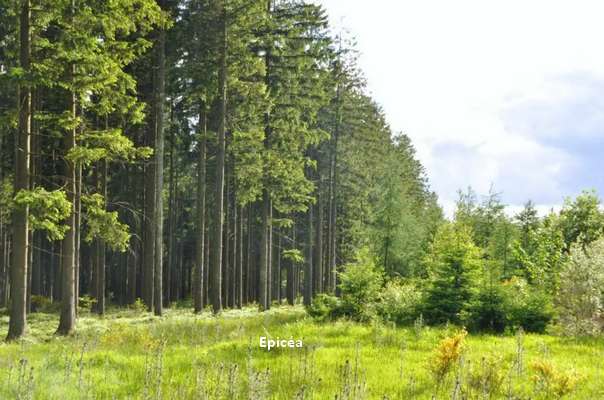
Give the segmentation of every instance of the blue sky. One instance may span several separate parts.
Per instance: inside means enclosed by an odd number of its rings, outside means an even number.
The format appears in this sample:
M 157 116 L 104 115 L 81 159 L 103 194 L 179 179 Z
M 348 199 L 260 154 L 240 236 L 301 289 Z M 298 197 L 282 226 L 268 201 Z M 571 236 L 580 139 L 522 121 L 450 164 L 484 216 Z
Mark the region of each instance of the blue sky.
M 436 1 L 380 0 L 315 0 L 325 6 L 334 25 L 357 39 L 361 66 L 366 75 L 370 92 L 383 107 L 394 130 L 404 132 L 411 137 L 426 168 L 432 185 L 447 213 L 451 213 L 458 189 L 471 186 L 480 194 L 486 194 L 492 185 L 514 213 L 527 199 L 532 199 L 542 211 L 558 207 L 566 196 L 574 196 L 584 189 L 594 188 L 604 195 L 604 74 L 603 25 L 604 3 L 598 1 L 510 0 L 504 2 L 479 0 Z

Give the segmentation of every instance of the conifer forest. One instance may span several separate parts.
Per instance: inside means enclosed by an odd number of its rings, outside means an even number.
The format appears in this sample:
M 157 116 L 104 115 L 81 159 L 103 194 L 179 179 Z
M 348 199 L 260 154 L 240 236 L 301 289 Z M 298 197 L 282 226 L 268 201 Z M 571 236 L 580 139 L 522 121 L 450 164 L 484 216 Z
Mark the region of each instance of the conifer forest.
M 360 52 L 353 36 L 333 26 L 321 2 L 306 0 L 0 0 L 0 336 L 0 399 L 604 399 L 604 338 L 604 209 L 595 188 L 578 193 L 560 193 L 560 206 L 543 213 L 527 195 L 525 206 L 512 213 L 495 185 L 487 194 L 461 188 L 452 212 L 444 209 L 417 152 L 412 131 L 401 133 L 390 127 L 387 114 L 371 93 L 359 62 Z

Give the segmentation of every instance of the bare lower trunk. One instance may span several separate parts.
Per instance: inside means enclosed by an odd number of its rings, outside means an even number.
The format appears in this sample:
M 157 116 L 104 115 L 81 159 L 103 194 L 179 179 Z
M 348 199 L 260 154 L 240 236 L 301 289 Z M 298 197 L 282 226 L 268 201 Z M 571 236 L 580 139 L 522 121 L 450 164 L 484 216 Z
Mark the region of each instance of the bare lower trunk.
M 239 207 L 236 217 L 236 239 L 235 262 L 235 307 L 241 308 L 243 304 L 243 207 Z
M 259 283 L 258 287 L 259 293 L 258 299 L 261 310 L 268 310 L 270 307 L 270 300 L 268 287 L 269 287 L 268 281 L 269 271 L 269 259 L 270 255 L 269 250 L 269 229 L 270 224 L 269 220 L 270 206 L 270 200 L 268 190 L 264 189 L 263 195 L 261 233 L 260 252 L 259 271 L 258 275 Z
M 317 197 L 316 210 L 316 222 L 315 245 L 314 269 L 313 276 L 314 277 L 313 288 L 315 294 L 323 292 L 323 239 L 322 235 L 323 227 L 323 208 L 321 188 L 320 177 L 317 186 L 317 192 L 316 199 Z
M 11 300 L 9 327 L 7 338 L 9 340 L 16 339 L 22 336 L 25 332 L 27 324 L 26 320 L 28 259 L 28 207 L 16 207 L 12 213 L 13 235 L 13 247 L 11 263 L 11 280 L 10 284 Z M 31 89 L 22 84 L 19 88 L 19 128 L 16 142 L 15 167 L 15 193 L 29 189 L 29 167 L 31 120 Z M 21 0 L 20 27 L 20 64 L 25 71 L 29 71 L 30 61 L 30 0 Z
M 165 87 L 165 42 L 166 36 L 165 27 L 161 26 L 159 33 L 159 38 L 157 46 L 157 72 L 155 94 L 155 154 L 156 167 L 155 172 L 155 211 L 154 215 L 155 233 L 154 284 L 154 315 L 162 316 L 163 310 L 163 229 L 163 178 L 164 136 L 164 109 Z M 158 2 L 162 7 L 165 1 L 161 0 Z
M 76 229 L 75 199 L 76 191 L 76 169 L 73 162 L 65 159 L 65 183 L 64 187 L 67 194 L 67 198 L 72 208 L 69 217 L 65 220 L 68 230 L 62 242 L 61 271 L 61 310 L 59 326 L 56 333 L 63 335 L 71 334 L 75 328 L 75 251 Z M 76 128 L 72 127 L 68 132 L 66 136 L 64 150 L 67 155 L 76 145 Z M 75 94 L 71 93 L 69 97 L 69 106 L 70 116 L 75 119 L 76 117 L 76 101 Z M 72 74 L 75 67 L 72 66 Z
M 143 240 L 142 273 L 143 277 L 142 292 L 142 296 L 148 311 L 153 310 L 154 298 L 153 288 L 154 276 L 155 242 L 155 218 L 154 214 L 155 192 L 155 166 L 153 162 L 147 164 L 145 169 L 144 192 L 144 216 L 143 225 L 144 229 Z M 153 138 L 149 143 L 153 146 Z
M 203 283 L 204 274 L 205 240 L 205 212 L 206 172 L 206 124 L 205 105 L 201 105 L 199 118 L 200 130 L 198 162 L 197 202 L 196 206 L 197 210 L 196 225 L 196 238 L 195 265 L 193 275 L 193 291 L 194 311 L 197 313 L 202 311 L 204 306 Z
M 307 232 L 307 245 L 306 254 L 307 252 L 306 267 L 304 273 L 304 305 L 309 305 L 312 303 L 313 289 L 313 222 L 313 207 L 309 205 L 307 216 L 308 223 Z
M 214 230 L 211 244 L 212 248 L 211 255 L 212 259 L 211 268 L 211 295 L 214 314 L 222 311 L 222 260 L 224 209 L 224 185 L 225 151 L 226 109 L 227 83 L 227 63 L 226 59 L 227 47 L 227 32 L 226 9 L 224 2 L 221 2 L 222 14 L 221 18 L 222 30 L 222 44 L 220 52 L 219 95 L 219 126 L 217 134 L 216 177 L 215 201 L 214 208 Z

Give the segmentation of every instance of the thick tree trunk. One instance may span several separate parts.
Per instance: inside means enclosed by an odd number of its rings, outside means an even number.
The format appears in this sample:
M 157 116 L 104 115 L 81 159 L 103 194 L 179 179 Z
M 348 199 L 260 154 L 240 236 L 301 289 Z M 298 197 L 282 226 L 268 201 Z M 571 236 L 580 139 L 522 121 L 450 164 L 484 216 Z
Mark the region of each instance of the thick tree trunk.
M 11 265 L 11 302 L 9 326 L 7 339 L 12 340 L 21 337 L 25 332 L 27 324 L 26 320 L 28 253 L 28 211 L 27 207 L 14 208 L 12 215 L 13 237 L 13 247 Z M 30 86 L 20 84 L 19 91 L 19 118 L 18 135 L 15 141 L 16 146 L 15 161 L 15 182 L 14 187 L 15 193 L 29 189 L 29 167 L 32 99 Z M 22 0 L 20 10 L 20 67 L 29 72 L 31 51 L 30 40 L 30 19 L 31 13 L 29 0 Z

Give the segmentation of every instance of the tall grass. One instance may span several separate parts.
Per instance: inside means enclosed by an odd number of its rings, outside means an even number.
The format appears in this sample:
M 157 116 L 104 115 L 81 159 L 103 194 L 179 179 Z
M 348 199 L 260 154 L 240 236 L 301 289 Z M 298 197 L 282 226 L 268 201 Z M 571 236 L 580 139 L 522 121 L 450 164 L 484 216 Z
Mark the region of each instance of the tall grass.
M 170 310 L 161 318 L 131 310 L 111 310 L 104 319 L 82 313 L 76 335 L 68 338 L 54 337 L 57 316 L 45 314 L 31 314 L 29 337 L 18 343 L 0 344 L 0 399 L 293 399 L 556 399 L 604 399 L 604 384 L 601 362 L 604 351 L 604 339 L 572 339 L 553 336 L 518 333 L 514 336 L 464 335 L 457 327 L 429 328 L 419 322 L 409 329 L 379 324 L 360 324 L 343 321 L 319 324 L 306 317 L 304 310 L 297 307 L 282 307 L 261 314 L 250 308 L 239 311 L 228 311 L 217 317 L 208 314 L 194 315 L 187 310 Z M 273 348 L 270 352 L 259 347 L 260 335 L 286 339 L 303 339 L 303 349 Z M 0 335 L 6 335 L 7 317 L 0 319 Z

